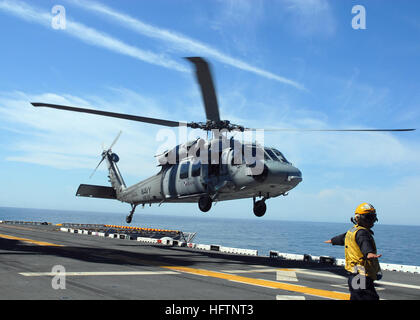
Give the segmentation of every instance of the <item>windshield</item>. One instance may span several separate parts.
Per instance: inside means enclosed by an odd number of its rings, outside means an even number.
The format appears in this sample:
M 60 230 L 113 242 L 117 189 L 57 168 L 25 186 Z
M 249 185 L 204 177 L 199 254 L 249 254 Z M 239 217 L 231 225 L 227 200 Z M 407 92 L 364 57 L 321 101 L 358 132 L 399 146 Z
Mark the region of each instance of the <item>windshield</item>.
M 272 160 L 276 161 L 280 161 L 271 149 L 267 148 L 265 148 L 266 153 L 270 156 Z
M 272 148 L 272 151 L 277 155 L 280 160 L 284 162 L 289 163 L 282 153 L 276 149 Z

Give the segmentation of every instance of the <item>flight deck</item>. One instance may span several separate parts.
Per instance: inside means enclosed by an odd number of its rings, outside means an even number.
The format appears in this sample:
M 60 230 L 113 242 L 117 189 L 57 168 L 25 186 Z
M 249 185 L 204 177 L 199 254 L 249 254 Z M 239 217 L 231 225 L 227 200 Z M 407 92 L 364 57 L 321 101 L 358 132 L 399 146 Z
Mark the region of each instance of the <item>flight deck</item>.
M 339 260 L 331 257 L 315 257 L 307 255 L 289 255 L 274 251 L 262 255 L 254 250 L 229 248 L 214 244 L 197 244 L 192 242 L 195 235 L 176 230 L 148 229 L 106 225 L 82 225 L 0 221 L 0 288 L 0 299 L 39 300 L 92 300 L 125 299 L 160 300 L 349 300 L 345 271 Z M 383 279 L 376 282 L 376 288 L 381 300 L 420 300 L 420 276 L 418 267 L 389 265 L 383 272 Z

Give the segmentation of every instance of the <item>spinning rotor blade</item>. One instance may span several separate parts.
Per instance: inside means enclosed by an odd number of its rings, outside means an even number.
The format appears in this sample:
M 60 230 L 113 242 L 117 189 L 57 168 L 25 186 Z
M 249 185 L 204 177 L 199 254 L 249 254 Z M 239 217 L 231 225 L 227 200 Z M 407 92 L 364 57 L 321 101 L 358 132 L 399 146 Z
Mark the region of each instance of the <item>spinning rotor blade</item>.
M 122 131 L 120 131 L 117 136 L 112 143 L 109 148 L 110 151 L 112 148 L 118 140 L 122 133 Z
M 102 163 L 106 156 L 106 152 L 102 157 L 102 158 L 101 160 L 92 173 L 89 178 L 93 178 L 92 177 L 95 173 L 100 165 Z
M 417 129 L 280 129 L 282 128 L 276 129 L 262 129 L 246 128 L 243 130 L 248 131 L 268 131 L 273 132 L 277 131 L 290 132 L 389 132 L 408 131 L 413 131 Z
M 92 173 L 89 178 L 91 178 L 95 173 L 100 165 L 103 161 L 107 155 L 111 150 L 114 145 L 115 145 L 122 133 L 122 131 L 120 131 L 117 136 L 114 140 L 110 146 L 108 150 L 105 150 L 103 144 L 102 145 L 103 152 L 102 154 L 102 158 L 101 160 Z
M 144 117 L 132 115 L 117 113 L 98 110 L 88 109 L 59 105 L 43 103 L 30 103 L 35 107 L 45 107 L 77 112 L 94 114 L 104 116 L 117 118 L 135 121 L 172 127 L 187 126 L 187 123 L 160 119 Z
M 203 58 L 199 57 L 187 57 L 186 59 L 193 63 L 195 67 L 196 74 L 197 80 L 200 86 L 206 114 L 207 120 L 220 121 L 219 109 L 215 89 L 211 73 L 210 68 L 207 62 Z

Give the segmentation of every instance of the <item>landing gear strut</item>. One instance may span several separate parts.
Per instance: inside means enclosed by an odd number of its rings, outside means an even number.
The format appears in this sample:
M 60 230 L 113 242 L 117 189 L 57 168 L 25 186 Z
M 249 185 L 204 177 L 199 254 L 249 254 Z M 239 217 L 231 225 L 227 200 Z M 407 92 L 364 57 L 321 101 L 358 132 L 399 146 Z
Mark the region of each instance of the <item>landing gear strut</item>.
M 254 203 L 253 210 L 254 214 L 258 217 L 263 217 L 266 212 L 266 206 L 265 202 L 266 198 L 261 199 L 263 200 L 255 201 L 255 196 L 254 198 Z
M 200 210 L 203 212 L 207 212 L 211 209 L 212 203 L 213 202 L 210 196 L 206 195 L 205 196 L 201 196 L 198 201 L 198 205 Z
M 138 205 L 132 204 L 131 205 L 132 209 L 127 217 L 126 216 L 126 221 L 127 223 L 131 223 L 133 215 L 137 206 Z

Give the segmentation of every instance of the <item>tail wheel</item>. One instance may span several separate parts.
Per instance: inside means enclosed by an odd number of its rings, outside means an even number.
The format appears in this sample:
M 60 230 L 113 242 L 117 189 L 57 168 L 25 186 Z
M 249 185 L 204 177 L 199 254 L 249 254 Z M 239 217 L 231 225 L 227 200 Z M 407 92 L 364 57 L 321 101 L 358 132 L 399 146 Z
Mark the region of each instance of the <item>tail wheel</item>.
M 253 208 L 254 214 L 258 217 L 263 217 L 266 212 L 266 205 L 264 200 L 258 200 L 260 201 L 256 201 Z
M 208 196 L 203 196 L 199 198 L 198 203 L 199 209 L 203 212 L 207 212 L 211 209 L 212 203 L 212 199 Z
M 126 221 L 127 223 L 131 223 L 133 215 L 137 206 L 137 204 L 131 204 L 132 208 L 132 210 L 131 210 L 129 215 L 126 217 Z

